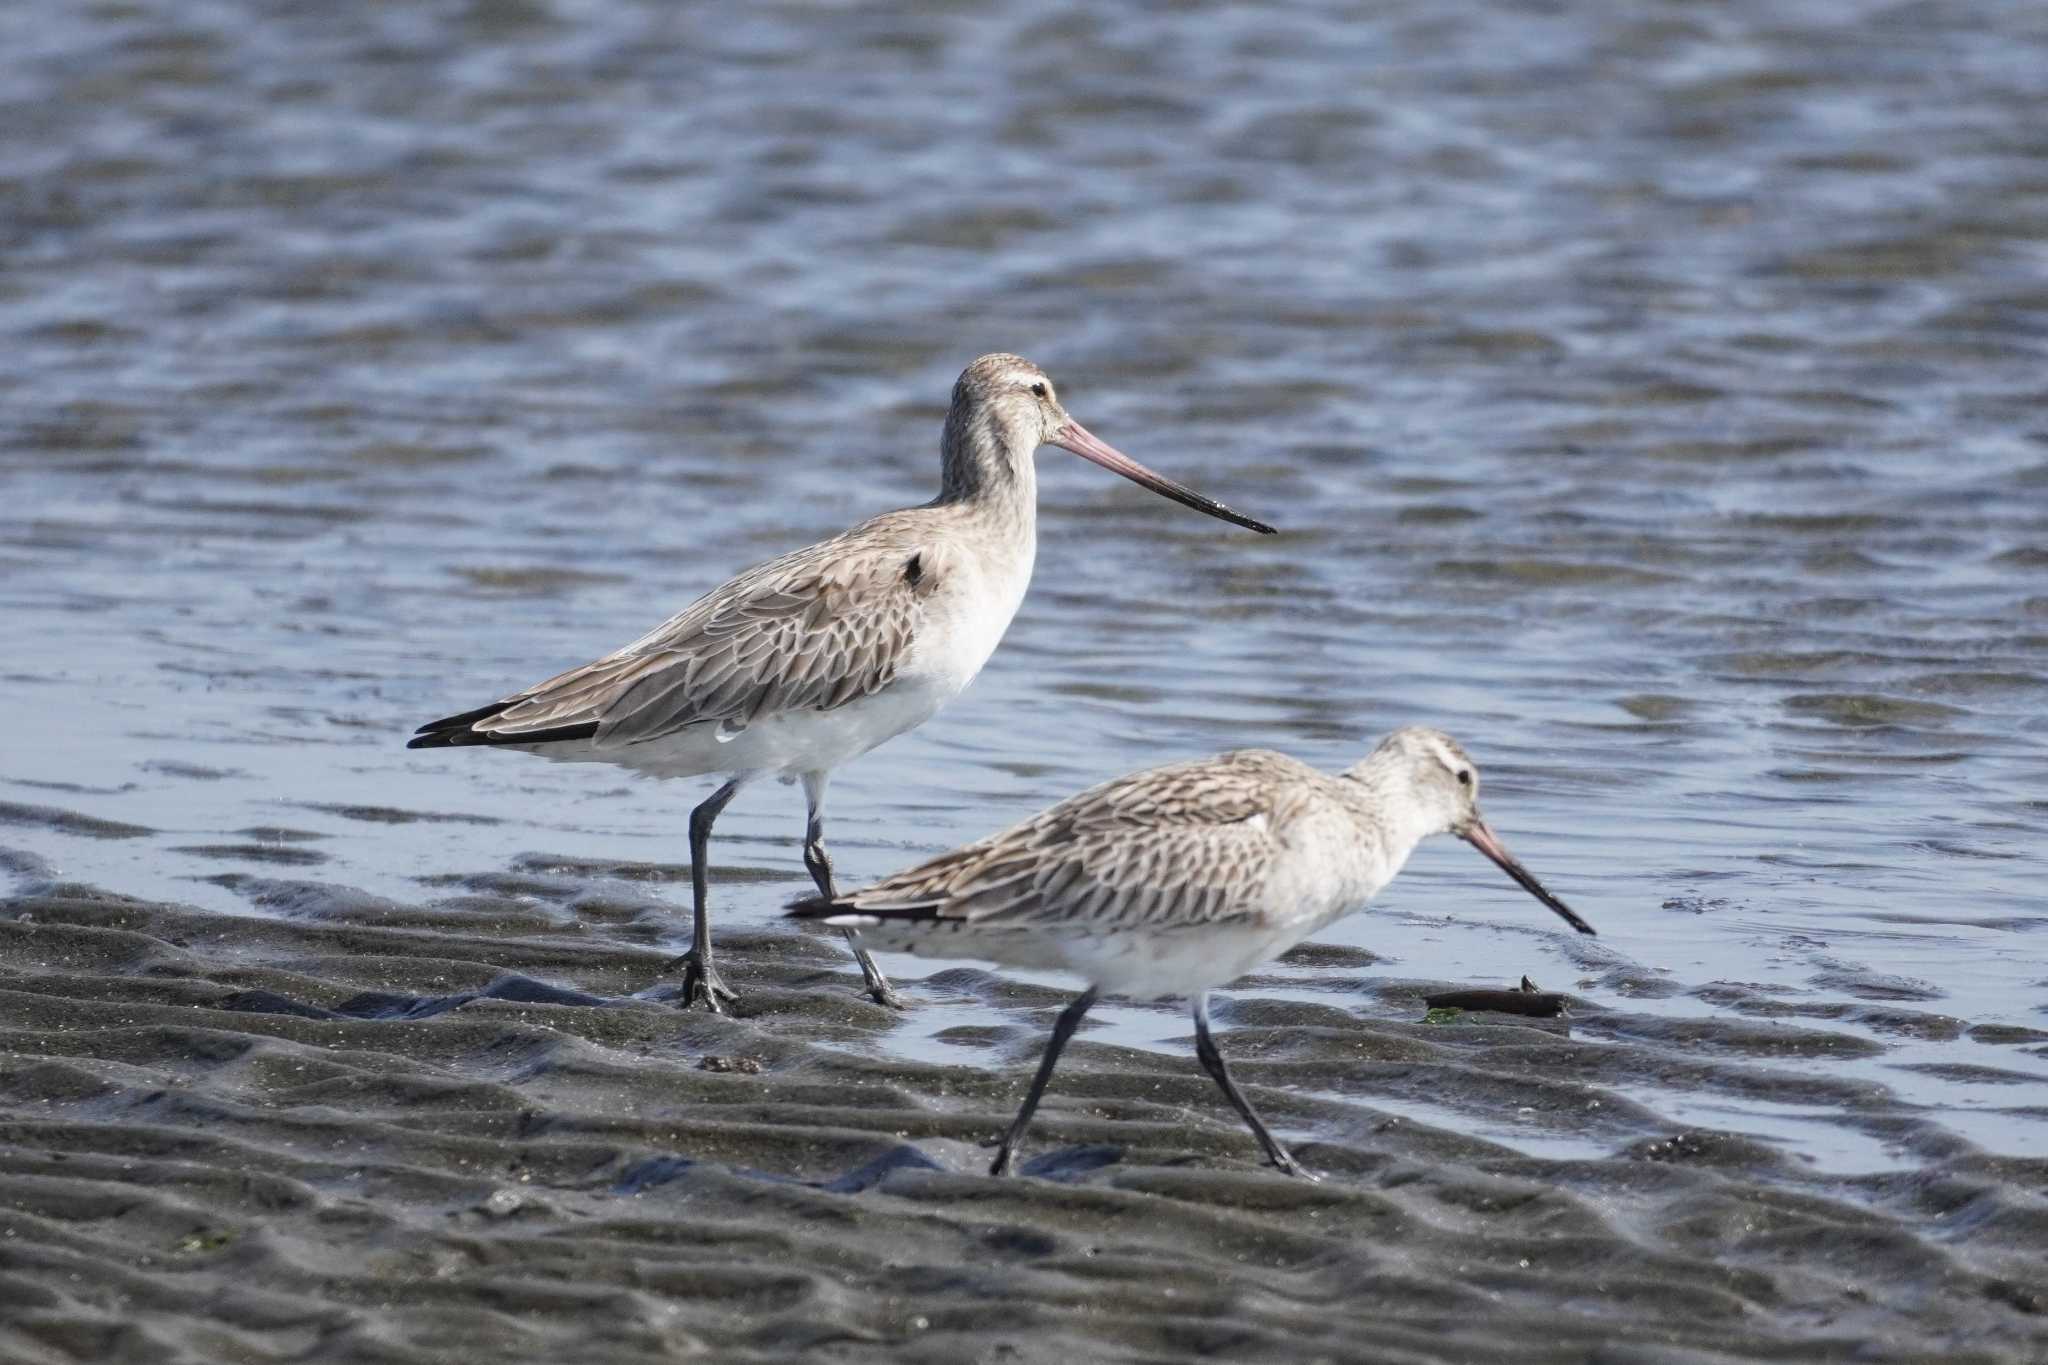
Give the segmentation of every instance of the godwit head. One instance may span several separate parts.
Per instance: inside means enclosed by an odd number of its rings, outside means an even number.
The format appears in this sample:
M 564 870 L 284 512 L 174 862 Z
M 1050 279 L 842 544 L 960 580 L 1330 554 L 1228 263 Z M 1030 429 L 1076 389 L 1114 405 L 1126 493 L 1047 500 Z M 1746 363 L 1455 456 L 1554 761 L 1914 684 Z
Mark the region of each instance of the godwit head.
M 1035 498 L 1032 458 L 1040 445 L 1058 446 L 1172 500 L 1228 522 L 1270 535 L 1276 528 L 1239 513 L 1144 466 L 1093 435 L 1064 409 L 1051 378 L 1037 365 L 1014 354 L 996 353 L 979 357 L 962 372 L 954 387 L 942 443 L 943 475 L 942 501 L 973 501 Z
M 1452 833 L 1483 853 L 1526 890 L 1581 933 L 1594 934 L 1594 928 L 1540 884 L 1506 848 L 1482 817 L 1478 804 L 1479 774 L 1468 754 L 1444 732 L 1422 727 L 1405 727 L 1388 734 L 1368 756 L 1343 774 L 1376 794 L 1383 819 L 1398 827 L 1394 831 L 1406 848 L 1437 834 Z

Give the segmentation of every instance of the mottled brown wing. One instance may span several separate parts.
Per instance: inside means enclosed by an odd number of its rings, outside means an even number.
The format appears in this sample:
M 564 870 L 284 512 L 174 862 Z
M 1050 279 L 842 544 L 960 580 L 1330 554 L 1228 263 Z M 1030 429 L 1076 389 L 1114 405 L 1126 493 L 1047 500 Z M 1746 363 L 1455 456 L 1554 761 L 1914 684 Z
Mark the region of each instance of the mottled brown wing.
M 1292 808 L 1315 775 L 1292 759 L 1266 751 L 1239 751 L 1215 758 L 1143 771 L 1083 792 L 1000 834 L 953 851 L 834 901 L 832 909 L 870 914 L 889 921 L 944 920 L 1008 927 L 1055 923 L 1071 927 L 1191 926 L 1263 914 L 1268 878 Z
M 941 549 L 903 538 L 871 534 L 858 544 L 850 536 L 807 548 L 750 570 L 622 650 L 526 690 L 505 710 L 475 724 L 478 731 L 506 737 L 595 722 L 597 747 L 622 747 L 666 736 L 689 726 L 716 723 L 730 733 L 777 712 L 833 709 L 883 690 L 893 681 L 924 618 L 926 600 L 947 570 Z

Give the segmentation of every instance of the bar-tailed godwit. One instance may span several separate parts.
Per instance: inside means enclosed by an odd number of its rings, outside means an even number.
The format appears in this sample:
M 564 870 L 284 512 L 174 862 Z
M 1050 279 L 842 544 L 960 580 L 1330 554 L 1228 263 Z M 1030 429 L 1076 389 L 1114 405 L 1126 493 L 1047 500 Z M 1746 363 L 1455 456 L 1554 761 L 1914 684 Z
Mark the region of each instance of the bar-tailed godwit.
M 1404 728 L 1389 734 L 1365 759 L 1334 777 L 1274 751 L 1247 750 L 1140 771 L 1080 793 L 1003 832 L 946 853 L 858 891 L 798 901 L 790 914 L 863 933 L 881 946 L 933 957 L 962 957 L 1079 974 L 1088 987 L 1060 1014 L 1022 1107 L 1003 1139 L 990 1173 L 1004 1174 L 1067 1041 L 1100 995 L 1191 998 L 1197 1055 L 1279 1170 L 1308 1176 L 1237 1089 L 1210 1033 L 1206 995 L 1365 904 L 1391 881 L 1423 838 L 1450 832 L 1472 844 L 1581 934 L 1596 932 L 1512 857 L 1479 814 L 1477 769 L 1456 742 L 1434 729 Z
M 1189 507 L 1266 534 L 1274 529 L 1151 471 L 1093 436 L 1066 412 L 1045 372 L 1018 356 L 996 353 L 976 360 L 958 379 L 943 429 L 941 492 L 928 504 L 881 515 L 840 535 L 751 568 L 637 640 L 602 658 L 469 711 L 421 726 L 409 748 L 497 745 L 562 760 L 611 763 L 663 778 L 720 773 L 727 781 L 690 813 L 694 942 L 671 966 L 684 965 L 683 1001 L 718 1011 L 735 996 L 715 971 L 708 925 L 707 848 L 713 822 L 744 784 L 762 774 L 801 779 L 808 803 L 803 860 L 822 896 L 832 895 L 832 868 L 822 838 L 826 782 L 836 766 L 924 722 L 968 685 L 996 647 L 1025 595 L 1036 554 L 1035 450 L 1054 444 Z M 847 935 L 874 998 L 900 1003 L 852 930 Z

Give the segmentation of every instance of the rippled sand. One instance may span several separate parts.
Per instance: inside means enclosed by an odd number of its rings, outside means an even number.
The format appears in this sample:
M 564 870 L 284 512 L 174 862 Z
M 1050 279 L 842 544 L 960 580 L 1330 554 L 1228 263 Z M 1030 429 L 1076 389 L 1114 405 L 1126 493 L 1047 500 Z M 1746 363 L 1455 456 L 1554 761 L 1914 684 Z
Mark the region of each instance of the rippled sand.
M 981 1175 L 1061 995 L 964 968 L 938 973 L 913 992 L 980 994 L 1002 1019 L 964 1039 L 982 1064 L 911 1063 L 877 1044 L 894 1019 L 862 996 L 836 942 L 780 932 L 727 934 L 722 949 L 745 1012 L 724 1020 L 636 997 L 662 956 L 591 932 L 590 913 L 489 892 L 412 905 L 331 898 L 255 921 L 63 885 L 0 904 L 0 1349 L 24 1361 L 584 1359 L 1156 1360 L 1205 1355 L 1272 1361 L 2016 1361 L 2048 1352 L 2048 1220 L 2037 1193 L 2048 1162 L 1985 1156 L 1859 1085 L 1820 1087 L 1736 1060 L 1843 1043 L 1840 1035 L 1704 1021 L 1681 1034 L 1595 1008 L 1581 1023 L 1484 1017 L 1422 1024 L 1417 988 L 1385 989 L 1356 1011 L 1240 995 L 1222 1043 L 1269 1117 L 1318 1134 L 1296 1151 L 1328 1178 L 1317 1186 L 1272 1174 L 1189 1055 L 1078 1039 L 1029 1140 L 1020 1178 Z M 1814 1173 L 1763 1144 L 1712 1131 L 1672 1131 L 1627 1097 L 1657 1087 L 1754 1088 L 1890 1128 L 1920 1156 L 1912 1170 L 1856 1178 Z M 1376 1108 L 1375 1097 L 1425 1095 L 1499 1114 L 1533 1114 L 1602 1155 L 1549 1160 Z M 1303 966 L 1356 978 L 1362 955 L 1310 948 Z

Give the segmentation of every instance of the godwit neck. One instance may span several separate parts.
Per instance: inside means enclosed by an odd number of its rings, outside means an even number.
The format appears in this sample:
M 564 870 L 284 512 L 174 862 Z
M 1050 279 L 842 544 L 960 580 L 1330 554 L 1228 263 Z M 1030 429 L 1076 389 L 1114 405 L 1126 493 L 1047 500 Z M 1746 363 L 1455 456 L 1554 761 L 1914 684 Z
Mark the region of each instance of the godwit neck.
M 1064 416 L 1052 396 L 1051 382 L 1038 366 L 1015 355 L 995 354 L 978 359 L 961 374 L 954 387 L 942 441 L 942 502 L 998 507 L 1011 515 L 1033 516 L 1036 502 L 1035 450 L 1053 439 Z

